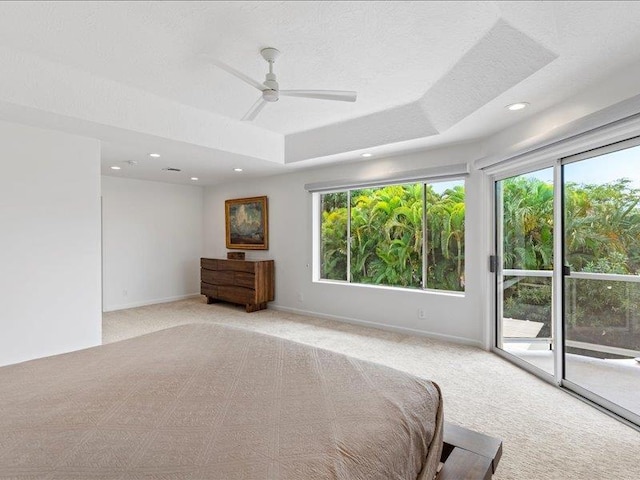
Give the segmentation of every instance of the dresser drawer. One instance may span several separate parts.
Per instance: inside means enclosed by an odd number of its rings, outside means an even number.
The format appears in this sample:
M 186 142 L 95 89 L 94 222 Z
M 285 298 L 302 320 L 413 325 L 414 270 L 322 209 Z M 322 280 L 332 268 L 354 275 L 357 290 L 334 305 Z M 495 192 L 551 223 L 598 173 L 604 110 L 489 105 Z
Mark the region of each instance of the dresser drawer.
M 251 273 L 255 272 L 256 266 L 255 262 L 240 260 L 217 260 L 218 264 L 216 269 L 238 272 L 246 272 Z
M 250 304 L 255 303 L 255 290 L 243 287 L 235 286 L 219 286 L 217 289 L 217 298 L 225 301 L 242 304 Z
M 255 274 L 251 273 L 240 272 L 236 272 L 234 276 L 235 284 L 239 286 L 254 289 L 255 287 Z
M 207 283 L 201 282 L 201 294 L 206 296 L 209 297 L 217 297 L 218 295 L 218 287 Z
M 218 270 L 219 268 L 219 262 L 222 261 L 217 259 L 201 258 L 201 269 Z
M 219 271 L 203 269 L 201 271 L 201 280 L 202 282 L 214 285 L 234 285 L 234 280 L 235 272 L 229 271 Z

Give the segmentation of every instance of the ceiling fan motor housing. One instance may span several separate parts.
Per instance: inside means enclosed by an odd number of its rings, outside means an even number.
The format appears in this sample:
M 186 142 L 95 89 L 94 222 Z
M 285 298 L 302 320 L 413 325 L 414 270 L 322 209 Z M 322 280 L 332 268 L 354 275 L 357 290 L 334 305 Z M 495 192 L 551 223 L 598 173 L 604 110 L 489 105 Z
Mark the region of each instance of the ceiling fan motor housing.
M 273 90 L 269 89 L 263 91 L 262 96 L 263 99 L 268 102 L 274 102 L 278 101 L 279 97 L 278 92 L 277 90 Z
M 267 73 L 265 82 L 263 84 L 267 89 L 263 91 L 263 99 L 268 102 L 274 102 L 278 101 L 279 97 L 278 92 L 279 86 L 276 80 L 276 75 L 272 73 Z

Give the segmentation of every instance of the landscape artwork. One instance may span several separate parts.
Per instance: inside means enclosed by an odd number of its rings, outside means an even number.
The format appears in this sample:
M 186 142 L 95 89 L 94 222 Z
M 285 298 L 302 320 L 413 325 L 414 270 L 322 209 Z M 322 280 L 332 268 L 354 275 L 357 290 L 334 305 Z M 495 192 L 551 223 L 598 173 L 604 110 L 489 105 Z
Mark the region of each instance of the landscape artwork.
M 268 250 L 268 205 L 266 196 L 225 200 L 226 238 L 226 247 L 229 249 L 243 249 L 264 250 Z

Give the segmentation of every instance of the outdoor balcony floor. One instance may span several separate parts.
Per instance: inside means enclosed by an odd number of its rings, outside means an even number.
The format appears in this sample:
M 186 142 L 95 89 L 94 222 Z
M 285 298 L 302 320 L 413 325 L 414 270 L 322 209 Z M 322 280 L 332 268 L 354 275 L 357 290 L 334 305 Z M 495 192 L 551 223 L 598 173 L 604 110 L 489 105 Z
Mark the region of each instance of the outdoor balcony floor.
M 565 378 L 570 381 L 598 395 L 611 401 L 640 416 L 640 362 L 633 359 L 601 359 L 568 353 L 565 358 Z M 553 374 L 553 353 L 546 344 L 504 343 L 504 350 L 522 359 L 548 373 Z
M 632 358 L 624 359 L 603 359 L 575 354 L 565 354 L 565 378 L 573 383 L 615 403 L 640 416 L 640 362 Z M 554 360 L 553 353 L 548 342 L 529 342 L 525 340 L 536 338 L 543 326 L 543 323 L 507 318 L 503 318 L 502 331 L 504 338 L 503 349 L 549 374 L 554 375 Z M 519 341 L 509 342 L 508 338 L 519 339 Z

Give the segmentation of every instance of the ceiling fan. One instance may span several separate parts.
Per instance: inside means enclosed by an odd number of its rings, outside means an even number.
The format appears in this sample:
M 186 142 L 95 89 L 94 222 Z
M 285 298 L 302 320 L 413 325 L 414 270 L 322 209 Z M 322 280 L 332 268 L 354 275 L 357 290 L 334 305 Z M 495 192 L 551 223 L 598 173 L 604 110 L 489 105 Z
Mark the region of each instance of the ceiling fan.
M 263 83 L 257 81 L 228 65 L 208 56 L 212 63 L 262 92 L 261 96 L 250 109 L 242 118 L 243 121 L 253 121 L 263 108 L 269 103 L 278 101 L 280 95 L 288 96 L 340 101 L 355 102 L 357 93 L 353 91 L 315 90 L 280 90 L 275 73 L 273 73 L 273 65 L 280 54 L 278 50 L 271 47 L 260 50 L 261 56 L 268 62 L 269 70 Z

